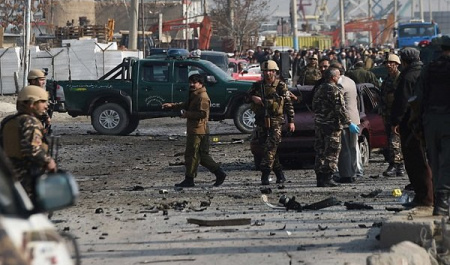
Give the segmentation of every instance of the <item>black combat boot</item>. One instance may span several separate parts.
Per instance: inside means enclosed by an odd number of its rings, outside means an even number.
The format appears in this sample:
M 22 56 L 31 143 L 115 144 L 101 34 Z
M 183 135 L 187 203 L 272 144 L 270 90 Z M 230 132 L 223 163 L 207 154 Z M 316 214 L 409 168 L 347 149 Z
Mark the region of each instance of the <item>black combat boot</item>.
M 318 174 L 317 179 L 317 187 L 334 187 L 339 186 L 332 178 L 332 174 L 324 173 L 320 173 L 322 174 Z
M 392 163 L 390 163 L 387 169 L 383 172 L 383 176 L 389 177 L 393 177 L 396 176 L 397 172 L 397 169 L 396 164 Z
M 212 172 L 215 174 L 216 178 L 216 180 L 213 186 L 217 187 L 223 184 L 224 181 L 227 175 L 226 174 L 223 170 L 223 169 L 219 167 L 216 171 Z
M 435 195 L 434 205 L 433 214 L 435 216 L 449 216 L 449 197 L 450 193 L 446 191 L 437 191 Z
M 194 179 L 190 177 L 185 177 L 185 178 L 181 183 L 175 184 L 175 187 L 193 187 L 195 186 L 194 181 Z
M 274 170 L 274 172 L 276 176 L 276 183 L 284 183 L 286 180 L 285 176 L 282 170 L 280 169 L 276 169 L 278 170 Z
M 396 166 L 396 176 L 403 176 L 405 173 L 404 164 L 402 163 L 398 163 L 394 166 Z
M 261 185 L 269 185 L 270 183 L 269 179 L 270 171 L 271 170 L 264 170 L 263 172 L 262 170 L 261 181 Z

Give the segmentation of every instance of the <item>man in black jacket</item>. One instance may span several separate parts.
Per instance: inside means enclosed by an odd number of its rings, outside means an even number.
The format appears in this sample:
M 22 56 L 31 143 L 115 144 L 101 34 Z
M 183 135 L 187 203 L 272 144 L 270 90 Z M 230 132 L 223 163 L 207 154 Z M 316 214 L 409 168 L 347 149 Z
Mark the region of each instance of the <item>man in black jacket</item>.
M 415 192 L 415 196 L 412 202 L 404 204 L 405 207 L 429 206 L 433 206 L 433 191 L 431 170 L 427 162 L 423 146 L 419 139 L 414 136 L 412 129 L 408 124 L 411 114 L 411 109 L 407 102 L 414 94 L 414 87 L 420 75 L 423 64 L 420 60 L 420 53 L 417 49 L 408 47 L 400 51 L 400 54 L 403 70 L 400 75 L 397 88 L 394 93 L 394 102 L 392 107 L 391 118 L 392 132 L 400 135 L 401 148 L 403 153 L 406 172 Z

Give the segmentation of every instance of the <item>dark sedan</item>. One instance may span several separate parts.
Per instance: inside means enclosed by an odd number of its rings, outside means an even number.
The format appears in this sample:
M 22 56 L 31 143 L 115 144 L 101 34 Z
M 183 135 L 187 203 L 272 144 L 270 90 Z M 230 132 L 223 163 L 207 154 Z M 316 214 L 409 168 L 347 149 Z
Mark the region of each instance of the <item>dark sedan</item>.
M 313 163 L 315 154 L 314 147 L 315 134 L 314 129 L 314 114 L 311 108 L 313 86 L 300 86 L 289 90 L 297 96 L 300 101 L 294 104 L 295 112 L 295 123 L 296 129 L 294 133 L 290 134 L 283 130 L 283 137 L 278 149 L 280 161 L 283 165 L 309 165 Z M 357 84 L 358 96 L 358 105 L 360 112 L 360 119 L 361 119 L 359 140 L 360 148 L 364 165 L 368 164 L 371 151 L 375 149 L 387 147 L 387 140 L 382 119 L 378 113 L 379 89 L 371 84 Z M 253 140 L 251 143 L 251 150 L 254 157 L 255 167 L 258 168 L 263 151 L 257 141 Z

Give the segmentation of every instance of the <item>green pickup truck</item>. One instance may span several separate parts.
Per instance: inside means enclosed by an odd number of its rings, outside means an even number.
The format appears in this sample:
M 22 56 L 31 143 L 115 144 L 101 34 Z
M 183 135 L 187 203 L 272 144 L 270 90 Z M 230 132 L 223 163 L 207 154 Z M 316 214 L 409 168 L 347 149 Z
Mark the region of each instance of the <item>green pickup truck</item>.
M 56 111 L 65 112 L 74 117 L 83 115 L 91 116 L 91 122 L 95 130 L 100 134 L 117 135 L 127 135 L 136 129 L 140 120 L 159 117 L 172 117 L 179 116 L 179 113 L 168 110 L 162 110 L 161 105 L 167 102 L 178 102 L 185 101 L 188 96 L 188 76 L 193 73 L 198 73 L 204 76 L 207 90 L 211 100 L 210 120 L 216 120 L 233 119 L 236 126 L 242 133 L 250 133 L 254 123 L 254 115 L 249 105 L 244 103 L 245 94 L 251 86 L 252 82 L 237 81 L 215 65 L 205 60 L 187 58 L 176 51 L 168 54 L 167 58 L 149 59 L 125 58 L 122 63 L 97 80 L 48 81 L 47 88 L 56 100 L 57 106 L 65 106 L 54 109 Z

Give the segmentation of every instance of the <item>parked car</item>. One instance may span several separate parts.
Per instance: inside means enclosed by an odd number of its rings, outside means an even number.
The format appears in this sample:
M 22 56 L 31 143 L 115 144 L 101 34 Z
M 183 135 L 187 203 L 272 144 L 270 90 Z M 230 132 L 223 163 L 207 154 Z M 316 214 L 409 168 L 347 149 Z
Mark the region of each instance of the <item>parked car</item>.
M 233 79 L 243 81 L 258 81 L 262 79 L 262 73 L 260 69 L 260 65 L 258 64 L 249 64 L 251 65 L 246 64 L 245 68 L 240 72 L 233 72 L 232 75 Z
M 74 237 L 67 239 L 66 235 L 60 233 L 48 218 L 46 213 L 61 209 L 74 204 L 78 194 L 78 189 L 73 177 L 69 174 L 63 172 L 45 175 L 37 178 L 35 192 L 36 200 L 31 202 L 21 184 L 13 180 L 14 174 L 7 159 L 0 147 L 0 264 L 60 265 L 81 264 L 80 256 Z M 71 246 L 65 243 L 71 242 Z
M 287 134 L 286 125 L 283 129 L 283 137 L 278 149 L 280 161 L 283 165 L 292 165 L 293 163 L 307 165 L 312 165 L 315 156 L 314 145 L 315 138 L 314 121 L 314 114 L 311 107 L 312 103 L 312 92 L 313 86 L 298 86 L 294 88 L 290 88 L 290 91 L 298 97 L 300 102 L 294 102 L 295 116 L 295 132 Z M 379 89 L 372 84 L 365 83 L 357 85 L 358 95 L 358 102 L 361 122 L 360 127 L 359 142 L 363 163 L 367 166 L 372 149 L 387 148 L 387 140 L 382 119 L 378 112 L 378 103 L 380 99 Z M 256 140 L 251 140 L 251 151 L 254 157 L 255 168 L 259 168 L 259 164 L 263 153 L 261 146 Z

